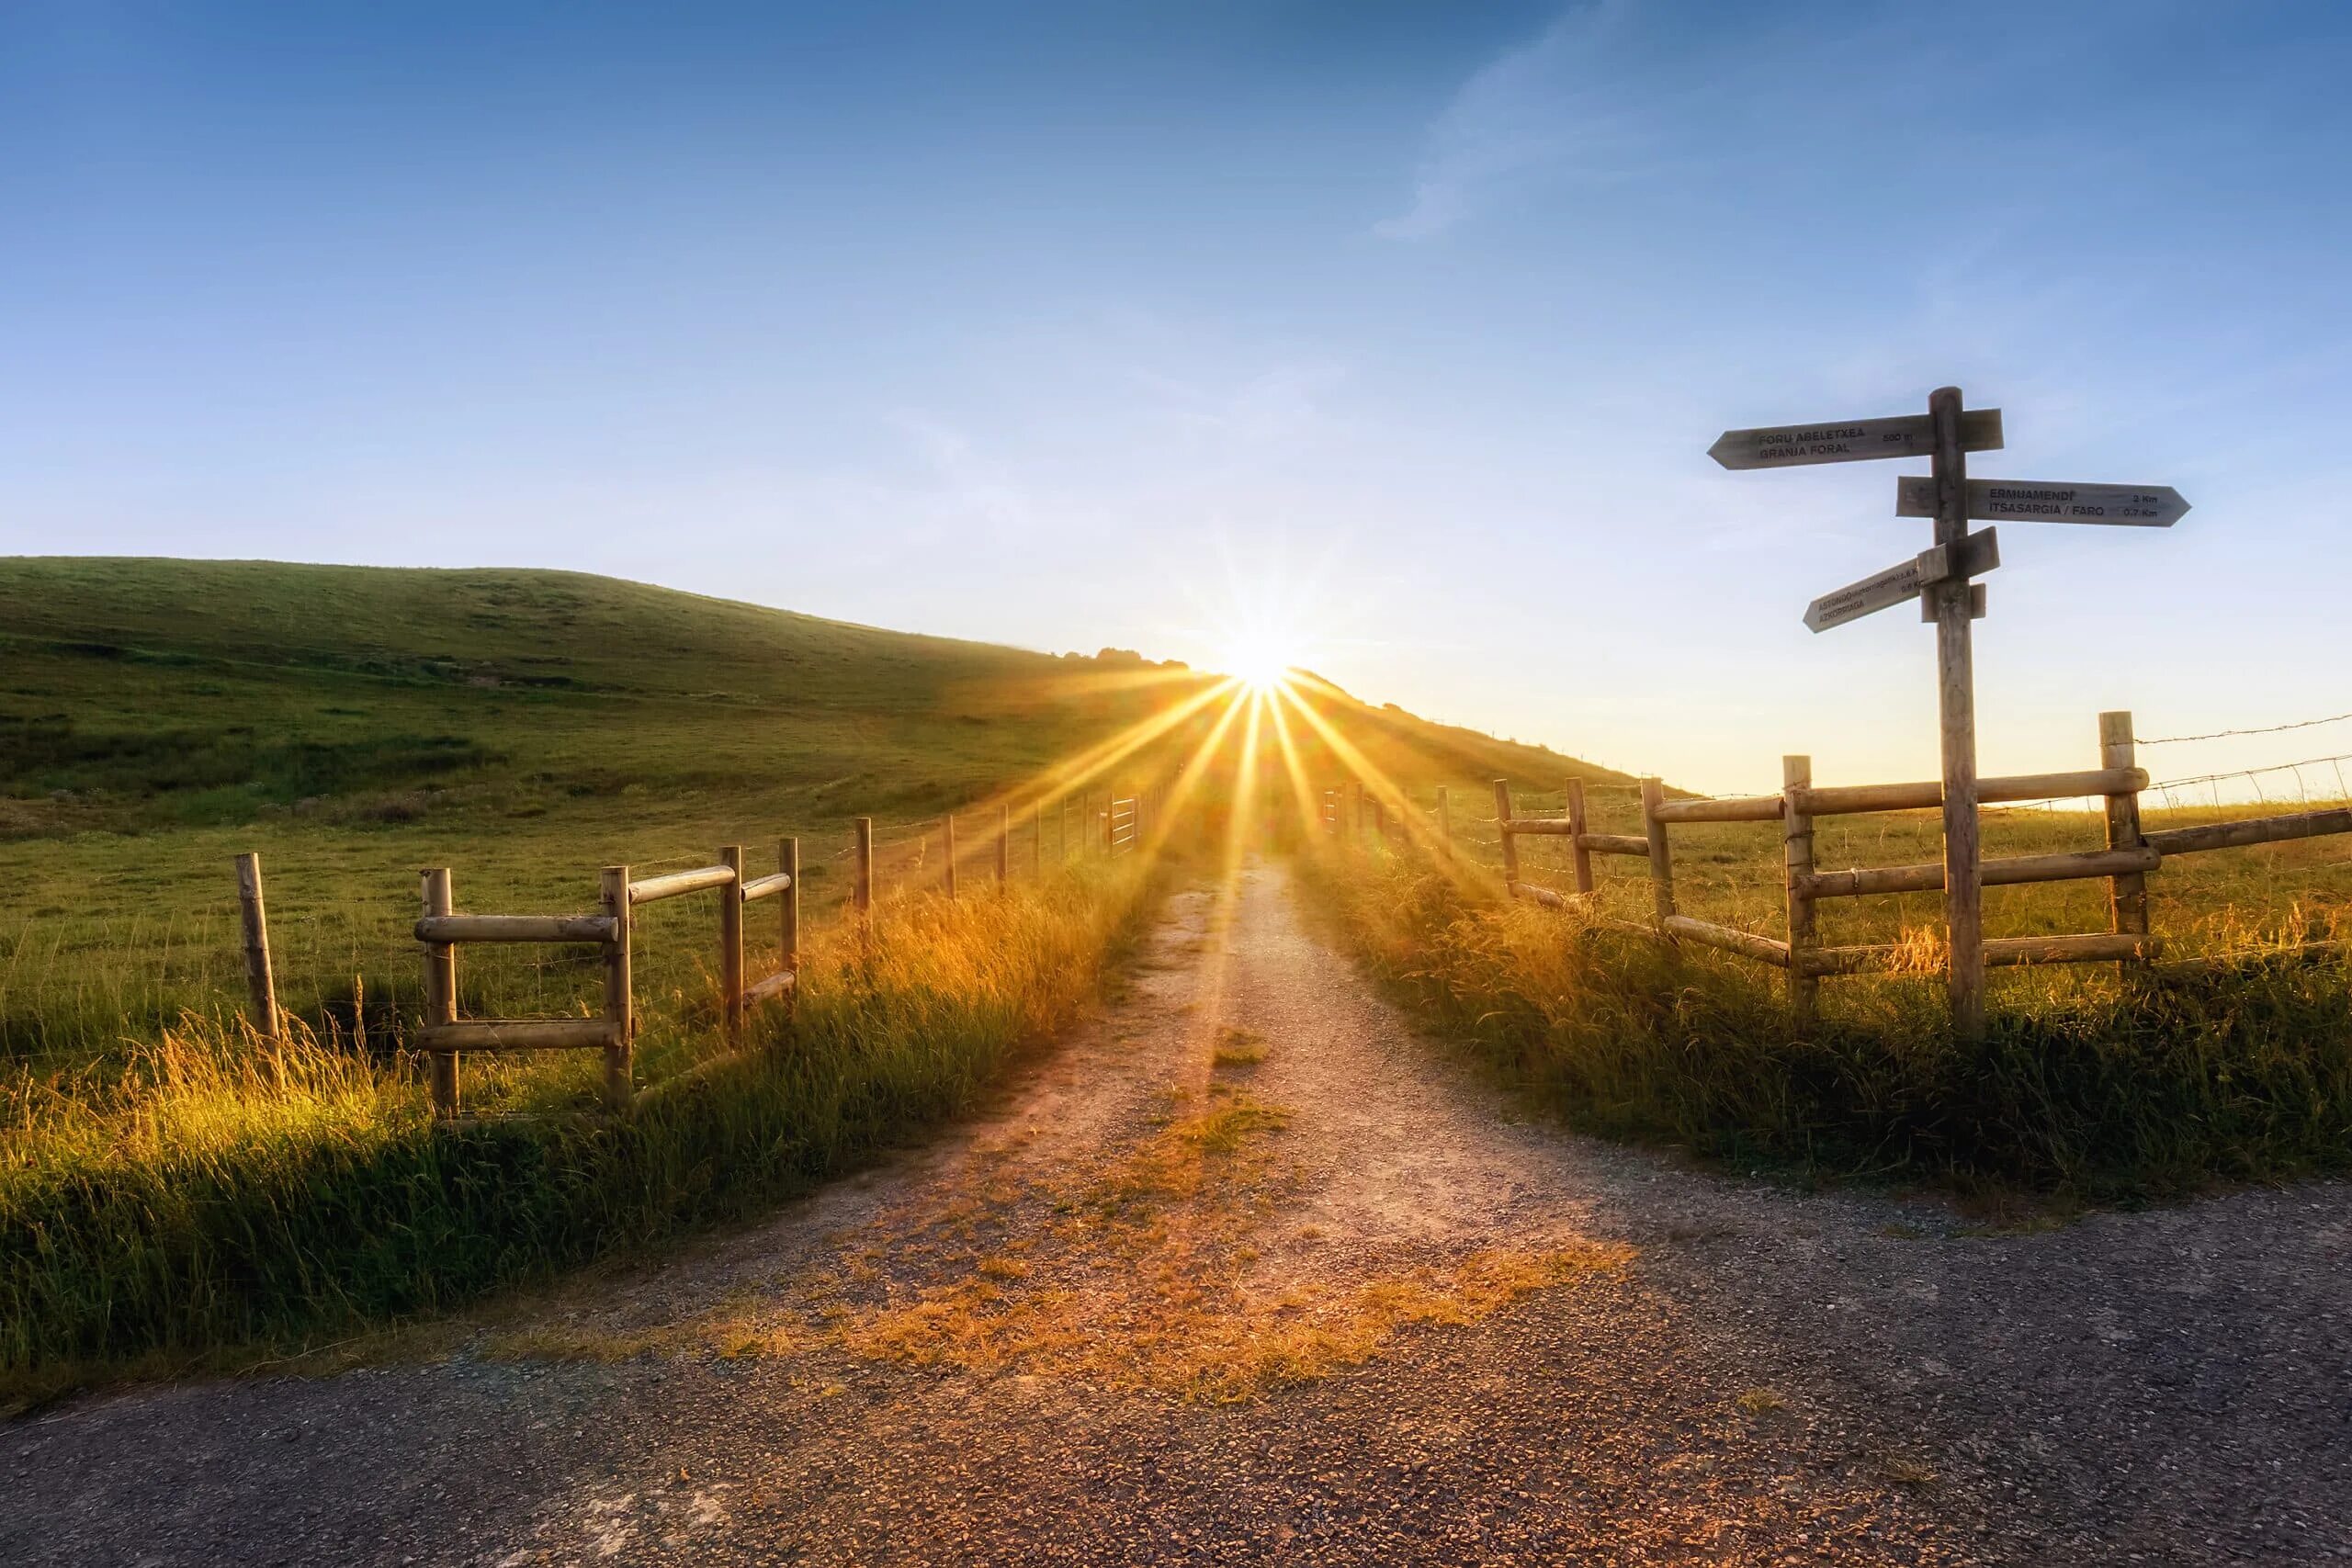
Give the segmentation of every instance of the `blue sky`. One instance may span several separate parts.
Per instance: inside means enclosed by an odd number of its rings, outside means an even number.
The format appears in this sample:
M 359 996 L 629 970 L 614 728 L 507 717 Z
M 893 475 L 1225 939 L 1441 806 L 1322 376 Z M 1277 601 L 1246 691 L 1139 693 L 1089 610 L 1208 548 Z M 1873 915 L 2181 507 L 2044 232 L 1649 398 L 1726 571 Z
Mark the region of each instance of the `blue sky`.
M 2006 412 L 2008 450 L 1974 459 L 1979 476 L 2172 483 L 2197 509 L 2171 532 L 2007 525 L 1977 644 L 1984 765 L 1995 772 L 2088 765 L 2097 709 L 2132 707 L 2146 735 L 2188 733 L 2349 711 L 2352 139 L 2352 7 L 2331 5 L 1321 5 L 708 6 L 247 6 L 21 0 L 0 12 L 0 549 L 580 568 L 894 626 L 1061 649 L 1114 644 L 1213 664 L 1237 617 L 1297 624 L 1306 660 L 1363 694 L 1706 788 L 1772 787 L 1781 751 L 1810 750 L 1823 782 L 1933 773 L 1932 635 L 1905 610 L 1815 637 L 1799 622 L 1807 599 L 1917 551 L 1928 525 L 1892 516 L 1896 462 L 1726 475 L 1703 456 L 1723 427 L 1908 412 L 1946 382 Z M 2159 776 L 2352 750 L 2351 725 L 2152 754 Z

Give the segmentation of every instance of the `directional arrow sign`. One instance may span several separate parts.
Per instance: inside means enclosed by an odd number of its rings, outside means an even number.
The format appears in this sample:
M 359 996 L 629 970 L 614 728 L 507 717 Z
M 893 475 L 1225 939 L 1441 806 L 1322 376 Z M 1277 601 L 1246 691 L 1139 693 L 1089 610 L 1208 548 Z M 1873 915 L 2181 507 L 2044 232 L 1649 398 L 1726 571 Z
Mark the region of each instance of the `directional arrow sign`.
M 1971 479 L 1965 483 L 1966 515 L 1994 521 L 2028 521 L 2170 527 L 2191 508 L 2171 487 L 2059 483 L 2030 480 Z M 1933 518 L 1936 514 L 1935 485 L 1932 478 L 1898 477 L 1897 516 Z
M 1932 547 L 1915 558 L 1812 601 L 1804 617 L 1806 626 L 1816 634 L 1917 597 L 1923 588 L 1954 575 L 1968 579 L 1999 565 L 1996 530 L 1987 529 L 1968 536 L 1956 553 L 1943 546 Z M 1954 553 L 1959 557 L 1959 571 L 1952 570 Z
M 1725 431 L 1708 452 L 1725 469 L 1748 469 L 1931 455 L 1934 448 L 1933 422 L 1924 414 L 1826 423 Z M 1996 450 L 2003 445 L 2000 410 L 1967 410 L 1961 414 L 1962 446 L 1968 451 Z

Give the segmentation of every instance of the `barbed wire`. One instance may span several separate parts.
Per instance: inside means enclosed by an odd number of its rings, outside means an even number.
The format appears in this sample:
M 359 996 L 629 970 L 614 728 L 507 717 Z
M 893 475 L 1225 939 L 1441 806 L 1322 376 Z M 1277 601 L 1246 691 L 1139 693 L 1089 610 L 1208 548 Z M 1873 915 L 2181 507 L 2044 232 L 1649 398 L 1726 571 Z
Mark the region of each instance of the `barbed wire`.
M 2201 785 L 2213 785 L 2222 781 L 2244 778 L 2255 786 L 2258 799 L 2268 800 L 2260 786 L 2260 775 L 2286 772 L 2294 773 L 2305 799 L 2309 797 L 2308 785 L 2302 780 L 2301 770 L 2326 765 L 2334 771 L 2341 795 L 2346 784 L 2342 764 L 2352 760 L 2352 752 L 2245 769 L 2228 770 L 2215 773 L 2154 782 L 2148 786 L 2151 791 L 2162 792 Z
M 2284 732 L 2352 720 L 2352 711 L 2342 714 L 2272 726 L 2228 729 L 2205 734 L 2156 738 L 2134 738 L 2134 744 L 2143 746 L 2173 744 Z

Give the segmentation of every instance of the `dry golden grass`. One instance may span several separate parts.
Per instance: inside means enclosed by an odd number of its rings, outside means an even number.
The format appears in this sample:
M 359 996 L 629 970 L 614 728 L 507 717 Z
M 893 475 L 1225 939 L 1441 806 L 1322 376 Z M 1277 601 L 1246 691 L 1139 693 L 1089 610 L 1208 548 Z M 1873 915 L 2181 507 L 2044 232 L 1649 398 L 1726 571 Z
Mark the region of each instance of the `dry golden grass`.
M 1045 1374 L 1199 1403 L 1237 1403 L 1367 1361 L 1411 1327 L 1472 1325 L 1535 1292 L 1623 1270 L 1632 1248 L 1573 1240 L 1528 1248 L 1488 1248 L 1451 1259 L 1360 1269 L 1319 1263 L 1312 1274 L 1275 1255 L 1279 1200 L 1293 1179 L 1278 1155 L 1289 1111 L 1228 1088 L 1204 1110 L 1170 1117 L 1136 1145 L 1100 1167 L 1014 1181 L 1001 1168 L 1015 1140 L 984 1149 L 956 1190 L 923 1198 L 905 1229 L 884 1227 L 847 1251 L 848 1267 L 803 1280 L 791 1300 L 765 1312 L 738 1304 L 667 1334 L 591 1337 L 541 1331 L 506 1342 L 506 1353 L 609 1359 L 656 1350 L 793 1355 L 825 1347 L 899 1366 Z M 989 1238 L 1016 1210 L 1048 1218 L 1038 1234 Z M 944 1278 L 893 1290 L 877 1278 L 885 1262 Z
M 1220 1032 L 1219 1043 L 1212 1052 L 1212 1067 L 1227 1069 L 1253 1066 L 1262 1064 L 1268 1053 L 1262 1035 L 1254 1031 L 1228 1025 Z

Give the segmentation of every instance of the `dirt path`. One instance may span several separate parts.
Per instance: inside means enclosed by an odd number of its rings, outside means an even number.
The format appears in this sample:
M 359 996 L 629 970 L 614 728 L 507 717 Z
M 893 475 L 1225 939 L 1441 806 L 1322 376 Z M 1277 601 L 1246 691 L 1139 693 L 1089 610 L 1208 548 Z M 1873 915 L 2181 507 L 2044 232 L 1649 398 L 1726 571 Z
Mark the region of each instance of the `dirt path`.
M 1131 995 L 1059 1051 L 1002 1111 L 922 1156 L 834 1188 L 772 1222 L 491 1335 L 443 1364 L 173 1389 L 84 1403 L 0 1432 L 10 1476 L 0 1561 L 28 1563 L 524 1562 L 2177 1562 L 2352 1561 L 2352 1191 L 2335 1186 L 2248 1194 L 2028 1235 L 1975 1236 L 1941 1204 L 1766 1189 L 1527 1124 L 1498 1093 L 1447 1066 L 1303 925 L 1279 867 L 1250 872 L 1235 904 L 1180 897 Z

